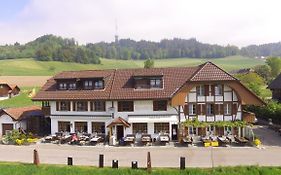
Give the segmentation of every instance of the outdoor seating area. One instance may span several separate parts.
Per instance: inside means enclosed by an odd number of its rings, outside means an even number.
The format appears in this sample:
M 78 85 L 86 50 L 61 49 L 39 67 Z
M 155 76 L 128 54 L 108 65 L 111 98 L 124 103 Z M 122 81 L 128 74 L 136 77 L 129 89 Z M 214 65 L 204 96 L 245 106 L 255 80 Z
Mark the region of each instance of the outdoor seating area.
M 42 139 L 42 143 L 47 143 L 62 144 L 79 145 L 83 146 L 84 145 L 96 145 L 100 143 L 103 144 L 105 140 L 105 134 L 101 134 L 95 133 L 91 134 L 85 133 L 74 133 L 62 132 L 58 132 L 53 135 L 51 135 L 47 136 Z
M 247 138 L 243 137 L 233 136 L 234 135 L 229 135 L 227 136 L 188 136 L 183 138 L 182 141 L 182 145 L 185 146 L 198 146 L 211 147 L 209 146 L 215 147 L 219 147 L 238 146 L 245 146 L 249 145 L 250 142 Z

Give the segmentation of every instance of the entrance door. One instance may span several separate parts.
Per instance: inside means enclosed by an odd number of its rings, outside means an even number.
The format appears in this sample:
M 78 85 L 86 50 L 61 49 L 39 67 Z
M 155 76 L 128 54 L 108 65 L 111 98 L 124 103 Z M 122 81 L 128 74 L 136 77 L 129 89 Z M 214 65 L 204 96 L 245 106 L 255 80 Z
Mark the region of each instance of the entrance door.
M 6 135 L 7 131 L 12 131 L 13 129 L 13 124 L 2 124 L 2 135 Z
M 120 140 L 123 136 L 124 138 L 124 127 L 122 125 L 118 125 L 116 126 L 117 128 L 116 127 L 117 133 L 117 140 Z
M 177 140 L 178 138 L 178 125 L 174 124 L 172 126 L 172 140 Z

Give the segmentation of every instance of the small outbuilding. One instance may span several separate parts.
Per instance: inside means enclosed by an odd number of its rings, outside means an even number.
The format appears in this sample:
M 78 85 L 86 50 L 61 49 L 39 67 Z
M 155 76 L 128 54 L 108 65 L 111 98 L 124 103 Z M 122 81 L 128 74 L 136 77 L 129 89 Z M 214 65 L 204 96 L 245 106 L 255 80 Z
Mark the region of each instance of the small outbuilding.
M 2 100 L 6 99 L 11 98 L 19 94 L 20 93 L 20 89 L 17 85 L 5 83 L 6 82 L 0 82 L 0 100 Z
M 280 102 L 281 102 L 281 74 L 280 72 L 279 76 L 270 83 L 268 87 L 272 92 L 272 99 L 276 100 Z
M 2 109 L 0 112 L 0 136 L 4 135 L 11 131 L 15 129 L 18 129 L 24 132 L 28 133 L 30 132 L 36 135 L 42 135 L 46 130 L 45 126 L 46 126 L 44 114 L 42 112 L 41 108 L 37 106 L 31 106 L 27 107 L 23 107 L 11 108 Z

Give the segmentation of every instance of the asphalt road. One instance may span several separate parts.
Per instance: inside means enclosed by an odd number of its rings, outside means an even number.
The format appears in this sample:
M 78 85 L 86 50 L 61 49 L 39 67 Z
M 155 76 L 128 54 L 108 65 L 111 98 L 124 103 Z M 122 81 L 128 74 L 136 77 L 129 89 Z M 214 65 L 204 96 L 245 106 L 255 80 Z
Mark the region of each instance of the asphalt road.
M 99 154 L 104 154 L 105 158 L 105 166 L 111 166 L 111 161 L 115 159 L 119 160 L 119 166 L 123 166 L 127 167 L 131 165 L 131 161 L 138 161 L 139 167 L 145 167 L 147 152 L 151 151 L 152 166 L 157 167 L 179 167 L 179 157 L 186 157 L 186 165 L 189 167 L 203 167 L 224 166 L 247 165 L 281 166 L 281 147 L 268 147 L 261 149 L 246 147 L 242 148 L 238 147 L 226 148 L 214 148 L 192 147 L 188 148 L 184 147 L 101 147 L 87 147 L 63 145 L 43 144 L 36 144 L 38 145 L 24 146 L 0 145 L 0 161 L 11 161 L 31 163 L 33 159 L 33 149 L 37 149 L 39 153 L 39 158 L 41 163 L 56 164 L 66 164 L 67 156 L 72 156 L 75 165 L 90 165 L 97 166 Z

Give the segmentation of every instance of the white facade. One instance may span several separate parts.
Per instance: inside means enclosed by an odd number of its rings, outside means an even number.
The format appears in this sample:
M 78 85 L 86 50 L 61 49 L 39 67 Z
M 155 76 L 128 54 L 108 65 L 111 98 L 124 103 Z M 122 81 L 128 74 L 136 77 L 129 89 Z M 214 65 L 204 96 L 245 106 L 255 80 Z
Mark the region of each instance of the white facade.
M 3 131 L 3 124 L 13 124 L 13 129 L 16 129 L 21 128 L 25 130 L 26 130 L 26 121 L 16 121 L 12 119 L 9 115 L 5 114 L 4 114 L 0 116 L 0 136 L 1 136 L 6 133 L 2 133 Z
M 121 117 L 130 123 L 131 127 L 127 128 L 124 127 L 124 137 L 128 134 L 132 134 L 132 124 L 135 123 L 147 123 L 147 133 L 152 135 L 153 138 L 154 132 L 154 123 L 169 123 L 170 137 L 172 137 L 172 125 L 177 125 L 179 120 L 178 117 L 178 110 L 170 106 L 168 101 L 167 111 L 153 111 L 153 100 L 134 100 L 134 110 L 131 112 L 118 112 L 118 101 L 106 101 L 106 111 L 100 112 L 90 111 L 90 101 L 88 101 L 88 111 L 73 111 L 73 102 L 70 102 L 70 111 L 56 111 L 56 101 L 50 101 L 51 113 L 50 117 L 51 119 L 51 133 L 54 134 L 58 131 L 58 121 L 64 122 L 62 121 L 70 122 L 70 132 L 75 132 L 75 122 L 87 122 L 87 132 L 92 134 L 92 122 L 105 122 L 105 133 L 108 134 L 108 129 L 106 126 L 115 118 Z M 237 114 L 226 115 L 222 114 L 213 116 L 201 115 L 185 116 L 183 112 L 183 107 L 180 108 L 180 120 L 184 121 L 187 119 L 193 119 L 197 117 L 199 121 L 205 121 L 209 122 L 216 121 L 225 121 L 242 120 L 242 109 L 241 105 L 238 100 L 236 93 L 228 86 L 224 86 L 222 95 L 218 96 L 213 96 L 210 94 L 207 96 L 197 96 L 196 91 L 196 87 L 193 88 L 186 97 L 186 104 L 192 103 L 197 104 L 204 104 L 208 103 L 219 104 L 223 104 L 229 102 L 232 104 L 237 104 Z M 113 127 L 113 135 L 116 135 L 117 133 L 116 127 Z

